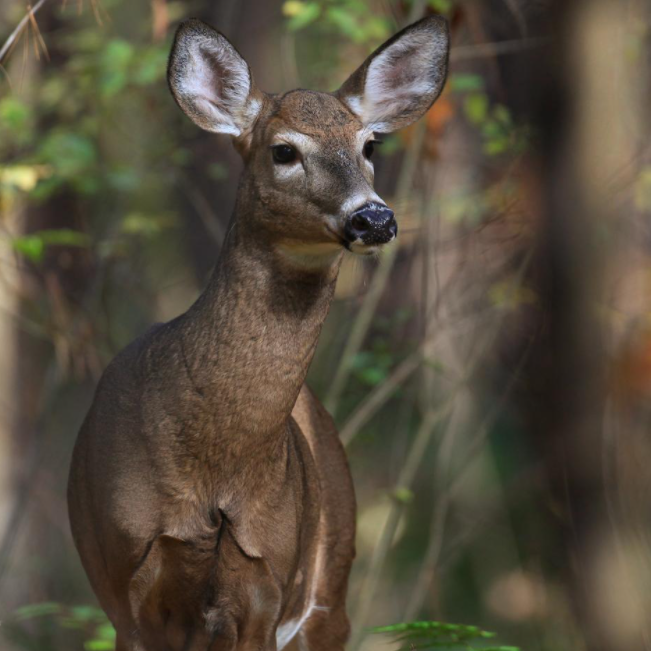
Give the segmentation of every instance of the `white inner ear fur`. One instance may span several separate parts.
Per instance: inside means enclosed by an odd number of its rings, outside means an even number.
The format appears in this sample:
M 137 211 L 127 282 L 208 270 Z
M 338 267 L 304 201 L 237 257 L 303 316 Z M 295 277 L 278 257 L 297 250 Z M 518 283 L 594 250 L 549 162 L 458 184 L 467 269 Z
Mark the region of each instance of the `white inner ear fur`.
M 180 93 L 190 99 L 198 112 L 202 113 L 208 123 L 207 130 L 239 136 L 247 125 L 254 119 L 261 104 L 256 101 L 248 101 L 251 85 L 251 81 L 247 65 L 244 61 L 223 38 L 196 37 L 189 45 L 188 50 L 189 60 L 186 74 L 179 80 L 178 89 Z
M 391 120 L 410 110 L 410 105 L 416 97 L 436 94 L 444 80 L 442 75 L 433 75 L 433 71 L 437 69 L 437 62 L 445 57 L 447 49 L 447 39 L 445 34 L 439 34 L 430 30 L 409 33 L 388 47 L 372 60 L 367 71 L 363 98 L 352 97 L 347 100 L 351 109 L 358 113 L 364 124 L 374 131 L 385 132 L 392 130 Z

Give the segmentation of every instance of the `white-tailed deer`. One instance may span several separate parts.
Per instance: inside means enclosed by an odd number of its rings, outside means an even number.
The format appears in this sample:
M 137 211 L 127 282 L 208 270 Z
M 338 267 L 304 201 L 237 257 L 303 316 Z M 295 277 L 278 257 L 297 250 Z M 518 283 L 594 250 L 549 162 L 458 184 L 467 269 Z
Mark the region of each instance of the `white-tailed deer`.
M 196 19 L 183 23 L 178 31 L 169 63 L 169 86 L 182 109 L 200 128 L 230 135 L 245 164 L 226 242 L 208 286 L 187 312 L 168 323 L 156 325 L 117 356 L 104 373 L 74 450 L 68 495 L 72 532 L 92 587 L 116 629 L 118 651 L 275 651 L 295 640 L 303 651 L 342 651 L 349 631 L 345 605 L 348 576 L 354 554 L 355 500 L 347 463 L 332 420 L 303 383 L 333 294 L 344 249 L 363 255 L 374 251 L 397 236 L 394 215 L 372 189 L 374 132 L 390 132 L 414 121 L 428 110 L 444 86 L 449 52 L 446 22 L 433 16 L 406 28 L 373 53 L 335 94 L 296 90 L 280 95 L 265 94 L 255 86 L 247 64 L 224 36 Z

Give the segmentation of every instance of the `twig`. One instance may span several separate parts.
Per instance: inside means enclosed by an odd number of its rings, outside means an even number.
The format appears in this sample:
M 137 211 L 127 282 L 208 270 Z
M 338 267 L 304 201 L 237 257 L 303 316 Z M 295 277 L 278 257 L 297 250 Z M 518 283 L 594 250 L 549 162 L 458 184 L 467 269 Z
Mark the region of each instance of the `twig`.
M 401 384 L 419 367 L 422 357 L 421 347 L 401 362 L 387 379 L 376 387 L 373 391 L 345 423 L 340 432 L 340 437 L 344 446 L 348 446 L 364 424 L 369 420 Z
M 550 39 L 546 37 L 533 37 L 529 38 L 509 40 L 456 47 L 452 49 L 450 56 L 450 61 L 462 61 L 490 57 L 519 52 L 525 50 L 541 47 L 549 43 Z
M 404 617 L 404 621 L 410 621 L 416 617 L 423 604 L 429 587 L 434 577 L 443 546 L 444 536 L 444 525 L 450 506 L 462 485 L 463 479 L 475 456 L 503 409 L 506 402 L 512 393 L 533 347 L 529 346 L 522 356 L 504 391 L 493 408 L 485 417 L 470 445 L 469 449 L 455 477 L 436 501 L 430 529 L 430 536 L 424 559 L 418 574 L 418 579 L 411 595 Z M 441 483 L 437 478 L 443 476 L 445 472 L 435 473 L 436 490 L 441 489 Z M 437 466 L 443 467 L 440 458 Z
M 359 648 L 366 634 L 365 627 L 369 617 L 386 557 L 390 549 L 405 506 L 404 502 L 395 500 L 391 509 L 371 558 L 370 563 L 361 586 L 361 597 L 353 619 L 355 633 L 350 646 L 353 651 Z M 409 451 L 407 459 L 401 471 L 393 492 L 402 489 L 410 489 L 436 426 L 451 414 L 456 403 L 456 399 L 459 388 L 457 389 L 445 404 L 438 409 L 430 409 L 424 418 Z
M 429 336 L 420 342 L 418 349 L 401 362 L 383 382 L 373 389 L 342 426 L 340 430 L 340 437 L 345 446 L 349 445 L 365 424 L 372 418 L 391 396 L 395 390 L 415 372 L 423 361 L 423 351 L 426 346 L 431 345 L 440 334 L 452 326 L 459 327 L 460 319 L 456 319 L 443 323 Z
M 362 583 L 360 602 L 357 608 L 353 622 L 356 631 L 351 648 L 355 651 L 359 648 L 365 636 L 365 627 L 368 620 L 382 570 L 403 512 L 404 504 L 396 500 L 387 519 L 371 558 L 370 564 Z M 482 352 L 478 351 L 454 388 L 446 403 L 437 410 L 430 409 L 425 415 L 393 491 L 411 488 L 419 466 L 430 441 L 435 426 L 456 408 L 459 394 L 483 357 Z M 483 425 L 471 444 L 471 452 L 475 450 L 484 439 L 494 419 L 499 415 L 502 405 L 519 376 L 519 371 L 529 356 L 525 353 L 517 370 L 511 377 L 505 393 L 486 418 Z M 448 463 L 451 453 L 455 427 L 454 417 L 450 414 L 450 419 L 441 439 L 441 453 L 444 458 L 444 463 Z M 504 316 L 500 316 L 484 341 L 484 351 L 488 350 L 500 333 Z M 515 276 L 521 280 L 529 264 L 532 255 L 530 251 L 524 258 Z M 453 492 L 462 484 L 458 475 L 450 485 L 450 499 Z M 465 463 L 469 464 L 470 459 L 466 458 Z
M 528 29 L 526 19 L 521 7 L 518 2 L 518 0 L 504 0 L 505 3 L 508 9 L 512 14 L 514 18 L 518 25 L 520 32 L 523 37 L 526 37 L 528 33 Z
M 22 33 L 30 22 L 34 19 L 34 16 L 39 9 L 44 5 L 47 0 L 39 0 L 28 12 L 18 24 L 14 30 L 9 36 L 0 50 L 0 64 L 3 63 L 8 53 L 17 39 Z

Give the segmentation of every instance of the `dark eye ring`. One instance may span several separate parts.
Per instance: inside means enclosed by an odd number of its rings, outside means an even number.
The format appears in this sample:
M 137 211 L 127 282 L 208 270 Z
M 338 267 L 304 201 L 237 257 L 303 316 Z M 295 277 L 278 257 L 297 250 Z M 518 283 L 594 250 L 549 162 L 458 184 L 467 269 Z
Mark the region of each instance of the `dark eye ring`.
M 296 160 L 297 156 L 297 152 L 293 147 L 283 144 L 278 145 L 271 146 L 273 159 L 276 163 L 287 164 L 292 162 Z
M 365 157 L 370 160 L 374 152 L 375 146 L 377 144 L 381 144 L 381 141 L 375 140 L 369 140 L 364 146 L 363 152 Z

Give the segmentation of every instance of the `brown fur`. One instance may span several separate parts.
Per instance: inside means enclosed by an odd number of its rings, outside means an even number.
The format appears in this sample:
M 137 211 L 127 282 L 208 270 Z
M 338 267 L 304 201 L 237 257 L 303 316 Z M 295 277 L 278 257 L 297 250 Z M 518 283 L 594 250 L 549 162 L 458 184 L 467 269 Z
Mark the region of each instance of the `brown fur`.
M 213 39 L 219 87 L 210 101 L 226 108 L 240 132 L 234 142 L 246 160 L 236 207 L 220 259 L 205 291 L 188 311 L 172 321 L 155 326 L 120 353 L 106 369 L 74 450 L 68 493 L 73 536 L 93 588 L 118 632 L 117 651 L 275 650 L 278 627 L 300 620 L 309 605 L 316 605 L 294 638 L 308 651 L 343 651 L 349 627 L 345 611 L 346 587 L 354 552 L 355 504 L 350 472 L 331 418 L 303 383 L 332 297 L 342 254 L 341 239 L 333 220 L 347 197 L 372 193 L 372 171 L 363 159 L 358 135 L 364 126 L 344 102 L 332 95 L 296 90 L 281 96 L 266 96 L 251 85 L 249 95 L 236 105 L 229 96 L 232 80 L 219 55 L 222 48 L 241 73 L 245 64 L 221 35 L 194 20 L 181 27 L 170 67 L 170 83 L 179 103 L 203 128 L 220 129 L 202 97 L 180 89 L 188 70 L 195 65 L 185 48 L 189 39 Z M 278 176 L 268 149 L 278 134 L 288 130 L 309 136 L 314 150 L 301 156 L 302 182 Z M 318 264 L 305 264 L 303 248 L 299 257 L 287 256 L 299 245 L 314 254 Z M 257 100 L 255 119 L 244 103 Z

